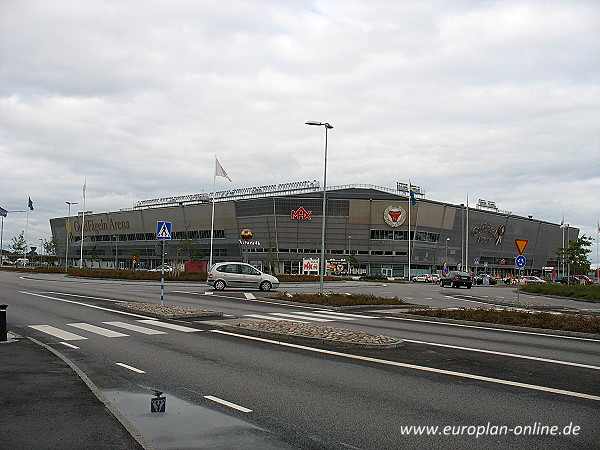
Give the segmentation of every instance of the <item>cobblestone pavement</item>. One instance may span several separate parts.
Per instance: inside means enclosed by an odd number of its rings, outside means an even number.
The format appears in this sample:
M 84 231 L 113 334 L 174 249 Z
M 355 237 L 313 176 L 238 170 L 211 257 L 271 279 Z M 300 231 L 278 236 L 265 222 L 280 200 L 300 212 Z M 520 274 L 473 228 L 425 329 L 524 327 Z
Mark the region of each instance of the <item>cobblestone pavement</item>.
M 120 309 L 147 315 L 154 317 L 169 319 L 180 319 L 200 317 L 219 317 L 223 315 L 222 312 L 179 306 L 172 306 L 138 302 L 118 302 L 114 304 Z
M 238 327 L 246 329 L 304 337 L 349 343 L 375 345 L 385 345 L 398 344 L 400 339 L 382 335 L 375 335 L 341 328 L 324 326 L 280 320 L 278 321 L 263 321 L 245 322 L 237 324 Z
M 223 321 L 223 327 L 229 329 L 237 329 L 241 332 L 247 331 L 268 333 L 268 337 L 279 336 L 287 336 L 347 345 L 382 347 L 397 346 L 402 344 L 401 340 L 389 336 L 377 335 L 341 328 L 323 326 L 306 323 L 301 323 L 283 320 L 272 321 L 255 320 L 242 319 L 244 320 L 229 320 Z M 165 319 L 186 319 L 204 317 L 221 317 L 223 313 L 201 309 L 176 306 L 162 306 L 158 304 L 154 304 L 135 302 L 120 302 L 116 304 L 119 308 L 129 311 Z M 212 320 L 209 324 L 218 326 L 218 322 Z

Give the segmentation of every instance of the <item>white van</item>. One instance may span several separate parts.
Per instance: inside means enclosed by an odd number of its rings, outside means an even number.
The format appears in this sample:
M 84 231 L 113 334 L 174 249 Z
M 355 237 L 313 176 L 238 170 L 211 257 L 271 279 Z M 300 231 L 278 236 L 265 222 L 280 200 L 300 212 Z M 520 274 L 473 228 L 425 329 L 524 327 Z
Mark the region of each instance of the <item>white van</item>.
M 19 258 L 15 261 L 15 265 L 18 266 L 25 266 L 29 264 L 29 262 L 28 258 Z

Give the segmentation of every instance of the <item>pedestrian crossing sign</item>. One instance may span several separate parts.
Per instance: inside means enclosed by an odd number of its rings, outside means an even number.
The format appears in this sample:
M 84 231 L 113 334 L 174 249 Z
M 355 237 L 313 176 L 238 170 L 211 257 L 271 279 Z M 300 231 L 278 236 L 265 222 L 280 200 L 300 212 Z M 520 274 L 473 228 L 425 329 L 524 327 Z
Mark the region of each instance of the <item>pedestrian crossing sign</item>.
M 156 239 L 168 239 L 168 240 L 172 239 L 172 232 L 171 234 L 172 226 L 172 222 L 157 221 L 157 230 Z

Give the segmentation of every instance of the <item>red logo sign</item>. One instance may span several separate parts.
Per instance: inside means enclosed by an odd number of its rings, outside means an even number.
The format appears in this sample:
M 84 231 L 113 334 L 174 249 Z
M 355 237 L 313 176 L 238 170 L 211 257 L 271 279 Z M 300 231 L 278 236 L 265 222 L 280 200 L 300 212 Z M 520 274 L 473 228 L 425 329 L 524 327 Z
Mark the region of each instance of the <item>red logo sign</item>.
M 308 211 L 303 208 L 305 207 L 301 207 L 296 210 L 292 210 L 291 213 L 291 219 L 304 220 L 311 220 L 311 217 L 312 211 Z

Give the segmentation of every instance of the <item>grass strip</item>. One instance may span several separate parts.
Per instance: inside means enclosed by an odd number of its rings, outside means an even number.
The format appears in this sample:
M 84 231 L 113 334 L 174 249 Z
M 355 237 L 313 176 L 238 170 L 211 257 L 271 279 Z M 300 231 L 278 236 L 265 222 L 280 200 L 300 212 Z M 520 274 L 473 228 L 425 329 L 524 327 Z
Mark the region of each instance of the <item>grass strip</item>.
M 573 298 L 585 301 L 594 302 L 600 302 L 600 285 L 571 285 L 555 283 L 555 284 L 547 283 L 549 284 L 528 284 L 520 287 L 521 291 L 534 294 Z
M 404 313 L 430 317 L 443 318 L 497 324 L 525 327 L 587 333 L 596 334 L 600 334 L 600 317 L 594 317 L 570 314 L 554 314 L 542 312 L 531 313 L 522 311 L 471 309 L 448 310 L 442 309 L 429 309 L 425 310 L 408 310 Z
M 278 292 L 274 298 L 281 300 L 291 301 L 301 303 L 315 304 L 327 306 L 347 306 L 370 305 L 401 305 L 406 303 L 396 297 L 377 297 L 372 295 L 358 294 L 344 294 L 340 293 L 318 294 L 306 294 L 300 293 L 294 294 L 290 294 L 286 292 Z

